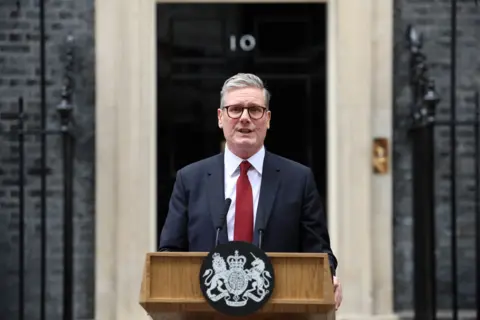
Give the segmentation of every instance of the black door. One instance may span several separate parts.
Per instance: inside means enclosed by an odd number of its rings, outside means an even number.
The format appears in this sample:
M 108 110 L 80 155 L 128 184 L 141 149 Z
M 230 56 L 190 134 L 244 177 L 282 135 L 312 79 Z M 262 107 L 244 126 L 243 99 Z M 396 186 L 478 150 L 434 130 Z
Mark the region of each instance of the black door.
M 315 175 L 319 191 L 325 200 L 326 188 L 326 6 L 322 4 L 292 3 L 260 4 L 191 4 L 183 3 L 167 4 L 157 4 L 158 143 L 158 232 L 162 229 L 168 208 L 169 199 L 177 170 L 190 163 L 220 153 L 223 135 L 217 124 L 216 111 L 220 103 L 220 91 L 224 81 L 229 77 L 239 72 L 251 72 L 261 77 L 272 94 L 271 104 L 272 120 L 265 144 L 268 150 L 311 167 Z

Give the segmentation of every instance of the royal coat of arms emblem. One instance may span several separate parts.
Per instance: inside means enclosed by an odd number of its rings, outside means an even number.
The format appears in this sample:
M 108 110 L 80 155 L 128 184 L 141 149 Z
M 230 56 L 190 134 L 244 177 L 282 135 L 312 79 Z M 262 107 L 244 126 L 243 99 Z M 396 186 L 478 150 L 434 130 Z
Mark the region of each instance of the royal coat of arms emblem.
M 273 270 L 268 257 L 257 247 L 251 244 L 240 242 L 232 242 L 219 246 L 212 252 L 208 256 L 201 271 L 200 278 L 202 290 L 204 295 L 211 305 L 219 311 L 231 315 L 244 315 L 252 313 L 259 309 L 266 301 L 270 296 L 274 287 Z M 234 252 L 229 255 L 229 250 Z

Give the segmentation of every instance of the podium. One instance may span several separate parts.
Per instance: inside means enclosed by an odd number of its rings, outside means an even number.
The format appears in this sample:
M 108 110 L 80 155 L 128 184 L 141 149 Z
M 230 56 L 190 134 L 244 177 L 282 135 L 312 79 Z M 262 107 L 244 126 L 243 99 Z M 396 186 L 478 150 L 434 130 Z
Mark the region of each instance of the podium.
M 140 304 L 153 320 L 197 320 L 256 319 L 288 320 L 301 319 L 329 320 L 334 319 L 334 312 L 335 308 L 333 286 L 329 264 L 328 255 L 323 253 L 267 253 L 272 263 L 275 274 L 275 288 L 270 300 L 258 311 L 254 314 L 246 317 L 233 317 L 222 315 L 210 306 L 203 296 L 200 286 L 200 269 L 203 261 L 208 253 L 192 252 L 154 252 L 146 255 L 140 295 Z

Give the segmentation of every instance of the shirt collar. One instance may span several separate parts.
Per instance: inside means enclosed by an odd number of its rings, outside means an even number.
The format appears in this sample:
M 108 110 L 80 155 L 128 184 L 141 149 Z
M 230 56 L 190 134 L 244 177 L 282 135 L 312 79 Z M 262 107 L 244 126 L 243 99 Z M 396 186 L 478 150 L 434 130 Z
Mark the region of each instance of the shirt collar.
M 245 159 L 240 158 L 234 154 L 228 149 L 228 145 L 225 143 L 225 156 L 224 160 L 226 172 L 231 177 L 239 167 L 241 162 Z M 262 174 L 265 154 L 265 149 L 263 145 L 262 148 L 248 159 L 246 159 L 252 166 L 256 171 Z

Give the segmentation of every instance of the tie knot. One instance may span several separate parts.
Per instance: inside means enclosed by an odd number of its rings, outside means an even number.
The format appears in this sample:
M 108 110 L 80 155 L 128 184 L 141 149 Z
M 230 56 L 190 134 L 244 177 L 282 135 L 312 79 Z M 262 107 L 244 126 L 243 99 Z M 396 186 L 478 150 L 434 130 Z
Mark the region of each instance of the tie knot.
M 242 175 L 246 175 L 251 166 L 251 164 L 247 161 L 243 161 L 240 165 L 240 172 Z

